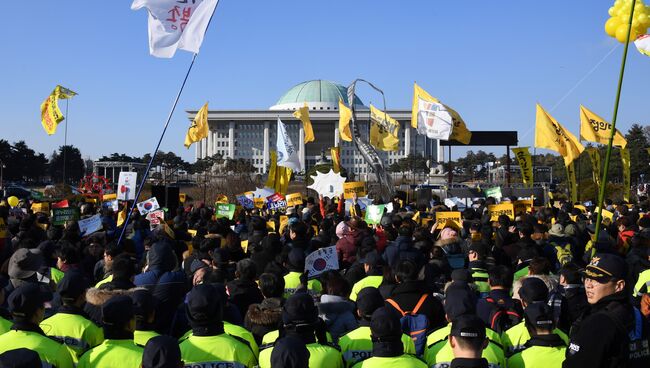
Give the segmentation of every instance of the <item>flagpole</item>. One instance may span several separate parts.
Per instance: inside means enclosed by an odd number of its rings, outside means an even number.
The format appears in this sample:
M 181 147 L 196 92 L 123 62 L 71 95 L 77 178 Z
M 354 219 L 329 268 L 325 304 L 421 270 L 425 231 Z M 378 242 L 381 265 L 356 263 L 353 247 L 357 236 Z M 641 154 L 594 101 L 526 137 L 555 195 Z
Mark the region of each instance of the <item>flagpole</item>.
M 192 59 L 182 83 L 174 101 L 168 116 L 160 137 L 145 171 L 141 182 L 139 186 L 134 200 L 124 222 L 123 227 L 118 240 L 118 247 L 121 242 L 125 234 L 132 213 L 136 206 L 143 188 L 149 175 L 150 170 L 165 134 L 176 107 L 184 88 L 198 54 L 194 52 Z
M 620 70 L 614 109 L 612 121 L 612 125 L 606 153 L 604 167 L 604 171 L 599 192 L 598 203 L 597 219 L 595 231 L 595 238 L 594 242 L 597 242 L 601 228 L 602 214 L 602 210 L 607 182 L 608 172 L 614 137 L 616 130 L 616 123 L 621 92 L 625 69 L 627 55 L 629 46 L 632 23 L 636 1 L 637 0 L 632 0 L 631 10 L 628 23 L 628 31 Z M 591 253 L 592 257 L 595 255 L 596 249 L 595 244 L 593 244 Z
M 65 121 L 64 137 L 63 158 L 63 171 L 62 169 L 63 182 L 64 188 L 66 184 L 66 171 L 67 149 L 67 132 L 68 124 L 67 124 L 69 117 L 68 108 L 69 102 L 69 98 L 66 98 Z

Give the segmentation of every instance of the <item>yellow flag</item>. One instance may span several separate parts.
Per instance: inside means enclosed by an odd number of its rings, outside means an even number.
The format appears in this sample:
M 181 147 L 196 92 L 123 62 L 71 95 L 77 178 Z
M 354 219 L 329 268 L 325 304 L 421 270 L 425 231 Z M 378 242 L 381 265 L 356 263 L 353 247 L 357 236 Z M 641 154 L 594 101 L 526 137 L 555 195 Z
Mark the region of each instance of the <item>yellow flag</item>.
M 288 186 L 292 172 L 290 168 L 279 166 L 277 166 L 277 155 L 276 151 L 270 151 L 270 163 L 268 176 L 266 184 L 266 187 L 272 188 L 277 192 L 281 194 L 285 194 L 287 192 Z
M 566 167 L 567 173 L 567 188 L 569 192 L 569 197 L 572 203 L 574 203 L 578 201 L 577 185 L 574 162 L 570 162 Z
M 581 120 L 580 134 L 581 140 L 604 144 L 608 144 L 612 128 L 612 125 L 596 114 L 581 105 L 580 108 L 580 122 Z M 613 142 L 613 145 L 625 148 L 627 146 L 627 142 L 623 135 L 616 129 Z
M 352 141 L 352 136 L 350 128 L 350 122 L 352 115 L 351 111 L 343 102 L 339 97 L 339 123 L 338 127 L 340 136 L 342 140 L 347 141 Z
M 532 158 L 529 151 L 529 147 L 521 147 L 519 148 L 512 148 L 512 150 L 515 155 L 521 170 L 522 180 L 525 186 L 530 188 L 533 184 L 533 175 Z
M 58 95 L 53 92 L 53 93 L 48 96 L 41 105 L 41 111 L 42 125 L 48 135 L 52 135 L 56 132 L 57 126 L 64 118 L 58 106 Z
M 414 93 L 412 107 L 411 126 L 416 129 L 418 128 L 418 121 L 419 101 L 423 100 L 442 104 L 452 118 L 453 128 L 449 140 L 455 140 L 464 144 L 469 144 L 472 135 L 471 131 L 468 130 L 464 121 L 458 112 L 446 105 L 441 103 L 438 99 L 432 96 L 426 91 L 414 83 Z
M 264 187 L 273 188 L 275 187 L 275 182 L 277 166 L 277 155 L 276 151 L 271 151 L 270 154 L 270 159 L 268 175 L 267 181 Z
M 315 139 L 312 126 L 309 115 L 309 109 L 307 103 L 305 103 L 304 106 L 293 112 L 293 116 L 300 120 L 303 124 L 304 134 L 304 144 L 314 141 Z
M 55 88 L 54 93 L 61 99 L 68 99 L 73 97 L 77 95 L 77 93 L 67 88 L 57 85 Z
M 370 119 L 371 123 L 370 132 L 370 144 L 383 151 L 397 151 L 399 147 L 399 122 L 391 117 L 387 114 L 371 105 L 370 106 Z
M 117 227 L 119 227 L 126 221 L 127 215 L 127 211 L 128 205 L 129 204 L 125 203 L 123 208 L 122 211 L 118 212 L 117 221 Z
M 621 148 L 621 156 L 623 171 L 623 199 L 629 203 L 630 197 L 631 176 L 630 171 L 630 154 L 629 149 L 625 148 Z
M 592 179 L 598 188 L 600 185 L 600 169 L 601 165 L 600 154 L 598 148 L 594 147 L 590 147 L 585 149 L 586 150 L 590 158 L 591 163 L 592 167 Z
M 209 132 L 208 119 L 208 103 L 206 103 L 198 112 L 193 121 L 190 127 L 187 132 L 184 143 L 185 147 L 189 149 L 192 144 L 208 137 Z
M 333 170 L 336 174 L 340 172 L 340 147 L 331 147 L 330 149 L 332 161 Z
M 551 116 L 538 104 L 536 106 L 536 120 L 535 147 L 540 148 L 546 148 L 558 152 L 564 159 L 566 165 L 568 165 L 576 159 L 584 150 L 583 146 L 571 132 L 566 129 Z

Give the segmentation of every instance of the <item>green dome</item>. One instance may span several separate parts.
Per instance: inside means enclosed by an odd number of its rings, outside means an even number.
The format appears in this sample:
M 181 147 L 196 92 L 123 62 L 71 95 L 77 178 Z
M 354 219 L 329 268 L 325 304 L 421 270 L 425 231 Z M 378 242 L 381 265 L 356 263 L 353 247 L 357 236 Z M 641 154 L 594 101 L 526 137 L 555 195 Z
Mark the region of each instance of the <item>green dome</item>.
M 289 90 L 279 99 L 275 105 L 270 108 L 272 110 L 293 110 L 302 107 L 306 101 L 310 108 L 316 110 L 337 110 L 339 98 L 343 100 L 346 105 L 348 105 L 347 92 L 347 88 L 343 86 L 329 81 L 321 80 L 313 80 L 298 84 Z M 363 102 L 356 96 L 353 104 L 363 106 Z

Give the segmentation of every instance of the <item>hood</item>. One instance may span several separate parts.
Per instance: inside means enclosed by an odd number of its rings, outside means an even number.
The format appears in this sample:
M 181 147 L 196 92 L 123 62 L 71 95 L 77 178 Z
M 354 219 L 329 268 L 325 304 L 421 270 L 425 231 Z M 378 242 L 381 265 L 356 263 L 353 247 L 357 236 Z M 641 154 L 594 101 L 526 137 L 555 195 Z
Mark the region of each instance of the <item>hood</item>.
M 355 304 L 351 301 L 345 298 L 339 296 L 333 295 L 323 294 L 321 297 L 321 302 L 317 304 L 318 309 L 321 316 L 325 316 L 324 318 L 325 320 L 332 319 L 327 317 L 329 316 L 339 315 L 348 312 L 354 314 L 355 310 Z
M 173 250 L 172 244 L 167 241 L 161 241 L 154 243 L 147 255 L 148 261 L 149 270 L 161 270 L 165 272 L 171 271 L 175 269 L 177 265 L 177 261 L 176 256 Z
M 138 290 L 148 290 L 144 288 L 134 288 L 127 290 L 118 289 L 114 290 L 110 290 L 94 288 L 91 288 L 86 291 L 86 303 L 96 306 L 100 306 L 110 299 L 116 296 L 125 295 L 130 296 L 134 292 Z

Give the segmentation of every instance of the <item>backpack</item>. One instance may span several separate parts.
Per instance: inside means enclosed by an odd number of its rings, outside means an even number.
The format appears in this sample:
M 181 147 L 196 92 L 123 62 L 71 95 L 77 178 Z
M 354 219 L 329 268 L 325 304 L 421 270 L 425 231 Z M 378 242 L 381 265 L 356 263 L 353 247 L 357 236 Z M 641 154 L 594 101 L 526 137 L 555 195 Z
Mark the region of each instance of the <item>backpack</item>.
M 426 315 L 418 313 L 419 310 L 426 300 L 429 295 L 427 294 L 423 294 L 412 311 L 403 311 L 397 303 L 392 299 L 387 299 L 386 302 L 390 303 L 396 310 L 400 312 L 402 316 L 400 320 L 403 333 L 409 335 L 415 344 L 416 355 L 421 356 L 423 355 L 426 344 L 427 333 L 429 325 L 428 317 Z
M 521 322 L 522 318 L 521 311 L 516 308 L 518 302 L 513 299 L 513 304 L 510 308 L 504 303 L 502 299 L 496 300 L 490 297 L 485 298 L 491 307 L 491 311 L 489 317 L 489 328 L 500 334 Z

